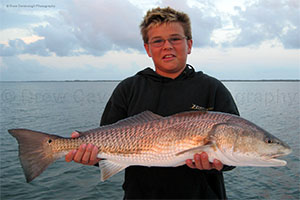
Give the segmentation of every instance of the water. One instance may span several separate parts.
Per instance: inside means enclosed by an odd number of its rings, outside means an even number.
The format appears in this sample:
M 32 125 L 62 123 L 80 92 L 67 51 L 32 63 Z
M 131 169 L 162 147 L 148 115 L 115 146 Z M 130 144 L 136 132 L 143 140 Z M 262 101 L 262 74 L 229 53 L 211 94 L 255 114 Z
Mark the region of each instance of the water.
M 122 199 L 123 194 L 121 187 L 123 180 L 123 172 L 114 176 L 104 183 L 99 180 L 99 171 L 98 167 L 85 166 L 74 163 L 67 163 L 62 159 L 53 164 L 41 175 L 30 184 L 26 183 L 18 158 L 17 145 L 16 141 L 7 133 L 7 129 L 21 127 L 65 136 L 69 136 L 73 130 L 85 130 L 98 126 L 103 109 L 117 82 L 18 82 L 2 83 L 0 85 L 1 104 L 0 129 L 1 145 L 0 159 L 1 199 Z M 275 168 L 239 167 L 232 171 L 224 173 L 226 186 L 229 199 L 300 199 L 300 193 L 300 123 L 299 82 L 225 82 L 224 84 L 230 89 L 236 101 L 242 116 L 263 127 L 289 144 L 294 152 L 284 158 L 288 161 L 288 166 Z

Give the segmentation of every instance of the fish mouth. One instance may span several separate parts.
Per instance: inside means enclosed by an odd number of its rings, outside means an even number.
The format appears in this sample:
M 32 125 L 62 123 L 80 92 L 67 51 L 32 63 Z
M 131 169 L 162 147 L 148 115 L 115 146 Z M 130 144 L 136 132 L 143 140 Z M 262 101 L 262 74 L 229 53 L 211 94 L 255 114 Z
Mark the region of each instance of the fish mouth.
M 292 151 L 290 148 L 289 149 L 285 149 L 284 151 L 279 152 L 275 154 L 268 154 L 264 155 L 265 157 L 273 159 L 280 157 L 285 156 L 291 153 Z
M 265 155 L 263 158 L 263 160 L 267 161 L 268 163 L 273 164 L 277 166 L 284 166 L 288 163 L 284 160 L 278 159 L 276 158 L 281 157 L 289 154 L 293 151 L 290 149 L 286 150 L 285 152 L 281 152 L 276 154 L 270 155 Z
M 287 163 L 287 161 L 273 158 L 269 159 L 271 158 L 267 159 L 263 159 L 269 163 L 267 164 L 273 164 L 270 166 L 274 165 L 272 166 L 285 166 Z

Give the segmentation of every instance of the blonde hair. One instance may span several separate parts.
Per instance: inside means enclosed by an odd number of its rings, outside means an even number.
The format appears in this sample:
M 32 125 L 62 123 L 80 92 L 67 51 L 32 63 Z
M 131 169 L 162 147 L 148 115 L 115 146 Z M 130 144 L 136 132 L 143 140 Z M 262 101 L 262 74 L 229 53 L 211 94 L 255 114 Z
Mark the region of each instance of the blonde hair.
M 158 26 L 164 23 L 179 22 L 182 26 L 184 30 L 184 33 L 188 40 L 192 39 L 191 26 L 190 19 L 188 15 L 186 13 L 177 11 L 169 7 L 165 8 L 162 8 L 158 7 L 151 10 L 148 10 L 147 14 L 144 16 L 143 20 L 140 25 L 140 29 L 143 39 L 144 43 L 148 43 L 149 38 L 148 37 L 148 33 L 149 29 L 153 27 Z

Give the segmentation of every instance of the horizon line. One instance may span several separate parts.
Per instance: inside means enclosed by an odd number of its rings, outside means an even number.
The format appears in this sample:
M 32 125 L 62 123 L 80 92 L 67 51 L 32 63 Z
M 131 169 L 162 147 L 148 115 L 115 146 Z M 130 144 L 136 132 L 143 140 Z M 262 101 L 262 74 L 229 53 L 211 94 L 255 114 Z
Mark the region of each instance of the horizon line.
M 0 79 L 0 82 L 119 82 L 123 80 L 113 80 L 115 79 L 109 80 L 104 80 L 106 79 L 100 80 L 80 80 L 74 79 L 76 80 L 20 80 L 2 81 Z M 300 82 L 300 79 L 220 79 L 221 82 Z

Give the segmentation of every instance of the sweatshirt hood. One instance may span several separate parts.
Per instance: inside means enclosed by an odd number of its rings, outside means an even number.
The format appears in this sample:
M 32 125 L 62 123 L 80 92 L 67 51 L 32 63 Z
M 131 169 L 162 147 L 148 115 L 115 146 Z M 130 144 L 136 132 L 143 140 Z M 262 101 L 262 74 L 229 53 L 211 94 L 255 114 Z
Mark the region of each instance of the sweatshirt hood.
M 153 69 L 149 67 L 137 73 L 137 75 L 139 75 L 152 79 L 153 81 L 166 82 L 177 80 L 183 80 L 191 78 L 195 75 L 195 71 L 193 67 L 191 65 L 187 64 L 185 68 L 181 74 L 177 77 L 174 79 L 167 77 L 162 76 L 156 73 Z

